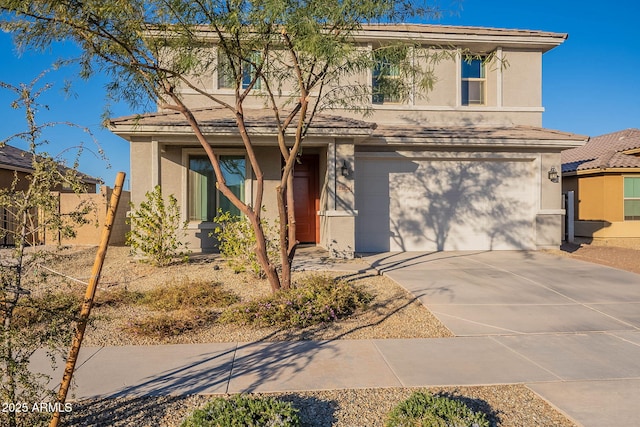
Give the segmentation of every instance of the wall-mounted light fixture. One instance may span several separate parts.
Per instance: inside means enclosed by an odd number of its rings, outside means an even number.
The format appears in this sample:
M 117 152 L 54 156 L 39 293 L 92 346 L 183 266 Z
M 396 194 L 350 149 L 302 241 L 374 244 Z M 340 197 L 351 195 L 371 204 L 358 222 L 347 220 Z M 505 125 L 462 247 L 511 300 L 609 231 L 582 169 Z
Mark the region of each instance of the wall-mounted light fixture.
M 350 169 L 348 164 L 346 160 L 343 160 L 343 163 L 341 167 L 341 175 L 344 177 L 348 177 L 350 174 Z
M 548 179 L 552 182 L 556 183 L 559 182 L 559 174 L 553 165 L 548 172 Z

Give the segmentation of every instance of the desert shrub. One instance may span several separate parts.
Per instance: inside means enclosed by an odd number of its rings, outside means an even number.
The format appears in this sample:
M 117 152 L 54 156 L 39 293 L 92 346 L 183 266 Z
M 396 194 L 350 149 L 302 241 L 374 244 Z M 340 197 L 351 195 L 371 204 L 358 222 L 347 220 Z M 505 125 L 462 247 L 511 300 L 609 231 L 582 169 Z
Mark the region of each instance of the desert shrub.
M 277 326 L 289 328 L 301 328 L 317 324 L 332 322 L 350 315 L 360 308 L 365 307 L 373 298 L 365 291 L 344 281 L 337 281 L 331 277 L 320 275 L 312 275 L 307 277 L 299 284 L 288 290 L 283 290 L 256 300 L 237 305 L 226 310 L 220 317 L 220 322 L 237 323 L 259 326 Z
M 125 288 L 121 288 L 123 289 L 108 290 L 96 293 L 96 296 L 94 300 L 94 307 L 102 307 L 104 306 L 115 307 L 123 305 L 136 304 L 140 303 L 144 299 L 144 293 L 136 291 L 131 291 Z
M 230 305 L 238 301 L 238 297 L 234 294 L 223 289 L 219 283 L 213 283 L 205 281 L 192 281 L 185 279 L 179 284 L 165 288 L 158 288 L 144 293 L 140 302 L 154 309 L 168 311 L 182 309 L 204 307 L 217 307 Z
M 153 337 L 162 339 L 180 335 L 187 332 L 201 328 L 214 321 L 217 314 L 202 310 L 185 310 L 180 312 L 163 313 L 132 321 L 123 329 L 128 332 L 142 336 Z
M 23 299 L 19 302 L 14 311 L 14 324 L 18 327 L 33 327 L 38 325 L 50 328 L 57 327 L 63 327 L 69 331 L 71 331 L 69 323 L 77 318 L 79 314 L 82 301 L 81 297 L 75 294 L 67 292 L 58 292 L 56 293 L 50 293 L 37 297 L 30 296 Z
M 416 426 L 433 427 L 489 427 L 489 422 L 483 412 L 475 412 L 462 402 L 443 395 L 434 395 L 423 392 L 415 392 L 407 399 L 399 403 L 389 414 L 386 421 L 385 426 L 390 427 L 412 427 Z
M 214 221 L 217 225 L 212 234 L 218 239 L 218 249 L 234 272 L 238 273 L 242 272 L 249 271 L 257 277 L 263 278 L 264 274 L 255 253 L 256 238 L 252 227 L 249 221 L 246 217 L 233 215 L 229 212 L 224 212 L 220 210 Z M 276 232 L 275 227 L 270 224 L 266 220 L 262 220 L 263 229 L 265 234 L 267 247 L 267 254 L 270 260 L 278 260 L 278 250 Z
M 145 193 L 146 200 L 140 203 L 138 208 L 131 202 L 131 213 L 127 220 L 131 227 L 131 231 L 126 235 L 127 244 L 131 246 L 132 253 L 144 256 L 144 260 L 158 266 L 165 266 L 180 258 L 185 262 L 188 258 L 188 252 L 182 240 L 186 226 L 186 222 L 181 221 L 180 212 L 177 200 L 174 195 L 169 195 L 166 200 L 162 194 L 161 188 L 158 184 L 153 191 Z
M 224 426 L 235 427 L 290 426 L 299 426 L 300 422 L 296 409 L 289 403 L 268 397 L 254 398 L 242 395 L 237 395 L 228 399 L 220 397 L 214 398 L 202 408 L 194 411 L 180 426 L 185 427 L 205 427 Z

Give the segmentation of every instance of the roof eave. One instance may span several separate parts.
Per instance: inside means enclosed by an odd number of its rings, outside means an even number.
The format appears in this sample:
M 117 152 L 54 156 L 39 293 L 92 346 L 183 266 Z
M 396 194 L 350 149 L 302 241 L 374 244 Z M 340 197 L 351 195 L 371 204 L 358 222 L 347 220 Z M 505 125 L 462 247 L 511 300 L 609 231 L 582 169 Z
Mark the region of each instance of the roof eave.
M 610 168 L 597 168 L 581 170 L 565 172 L 563 172 L 563 176 L 570 176 L 574 175 L 580 176 L 601 174 L 610 173 L 614 173 L 618 174 L 623 173 L 640 173 L 640 167 L 614 167 Z
M 193 130 L 187 126 L 163 125 L 117 125 L 112 123 L 110 130 L 117 135 L 127 139 L 134 136 L 153 136 L 162 135 L 185 136 L 194 135 Z M 334 137 L 369 137 L 374 129 L 368 128 L 315 128 L 311 127 L 306 136 L 313 137 L 321 136 Z M 239 136 L 240 133 L 237 127 L 227 126 L 214 126 L 202 125 L 201 130 L 205 136 Z M 274 127 L 262 126 L 246 126 L 252 136 L 260 137 L 264 136 L 268 137 L 277 135 L 277 129 Z M 294 136 L 295 132 L 291 131 L 287 136 Z
M 424 138 L 416 137 L 393 137 L 375 136 L 359 144 L 368 145 L 390 146 L 419 144 L 422 146 L 443 148 L 447 147 L 456 148 L 463 148 L 468 147 L 472 148 L 483 147 L 534 148 L 541 148 L 552 149 L 555 151 L 578 147 L 584 144 L 584 140 L 565 140 L 561 139 L 555 140 L 512 138 L 486 138 L 462 139 L 450 137 L 437 138 L 433 137 Z

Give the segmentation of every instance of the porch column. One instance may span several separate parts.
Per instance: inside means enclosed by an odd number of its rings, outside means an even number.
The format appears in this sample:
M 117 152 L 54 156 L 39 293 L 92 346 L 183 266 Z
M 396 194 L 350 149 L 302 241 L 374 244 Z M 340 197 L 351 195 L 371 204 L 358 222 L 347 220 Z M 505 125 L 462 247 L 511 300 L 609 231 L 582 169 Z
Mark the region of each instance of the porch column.
M 565 212 L 562 206 L 562 192 L 561 177 L 552 182 L 549 178 L 549 172 L 553 167 L 559 175 L 561 174 L 561 162 L 560 153 L 543 153 L 540 158 L 539 180 L 540 184 L 540 203 L 536 217 L 536 245 L 537 249 L 556 249 L 560 247 L 562 240 L 562 223 Z
M 151 176 L 151 184 L 152 190 L 155 186 L 160 184 L 160 146 L 158 140 L 151 140 L 151 160 L 150 170 Z
M 327 209 L 325 213 L 325 236 L 324 241 L 327 248 L 334 257 L 343 258 L 353 258 L 355 253 L 355 217 L 358 213 L 355 209 L 355 169 L 354 144 L 352 139 L 336 139 L 335 145 L 330 143 L 328 157 L 328 184 L 333 190 L 333 194 L 327 199 Z

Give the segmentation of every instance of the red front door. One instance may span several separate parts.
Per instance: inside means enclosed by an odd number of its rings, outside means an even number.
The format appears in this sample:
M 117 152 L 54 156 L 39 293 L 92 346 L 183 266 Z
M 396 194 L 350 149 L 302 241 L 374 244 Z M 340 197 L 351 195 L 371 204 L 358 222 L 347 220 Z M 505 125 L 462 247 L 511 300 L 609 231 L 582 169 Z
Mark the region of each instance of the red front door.
M 319 243 L 319 219 L 317 213 L 319 206 L 319 196 L 318 179 L 319 159 L 319 155 L 303 155 L 301 158 L 301 163 L 296 163 L 294 171 L 294 196 L 296 223 L 296 239 L 301 243 Z

